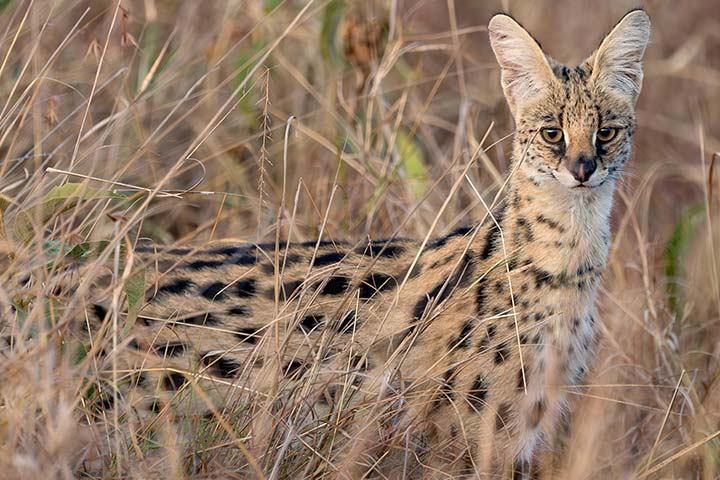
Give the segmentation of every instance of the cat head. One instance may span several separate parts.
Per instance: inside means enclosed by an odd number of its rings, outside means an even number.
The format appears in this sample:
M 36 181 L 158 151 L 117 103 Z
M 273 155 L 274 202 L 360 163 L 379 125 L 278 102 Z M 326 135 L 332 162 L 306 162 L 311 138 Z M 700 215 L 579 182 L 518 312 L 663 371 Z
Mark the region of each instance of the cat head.
M 557 62 L 544 52 L 538 42 L 512 17 L 502 14 L 493 16 L 488 27 L 492 47 L 501 68 L 501 79 L 503 90 L 516 124 L 515 158 L 519 161 L 518 172 L 537 184 L 557 184 L 580 191 L 600 186 L 616 178 L 627 161 L 635 128 L 635 104 L 641 89 L 643 75 L 641 61 L 650 37 L 650 19 L 643 10 L 633 10 L 626 14 L 604 38 L 597 49 L 577 67 L 568 67 Z

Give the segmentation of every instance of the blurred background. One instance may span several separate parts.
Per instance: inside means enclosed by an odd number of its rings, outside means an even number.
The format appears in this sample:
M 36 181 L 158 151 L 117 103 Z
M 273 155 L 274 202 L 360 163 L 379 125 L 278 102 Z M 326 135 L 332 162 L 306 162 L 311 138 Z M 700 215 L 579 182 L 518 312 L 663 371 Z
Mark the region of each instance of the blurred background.
M 493 13 L 511 12 L 557 60 L 575 65 L 588 56 L 607 32 L 638 1 L 316 0 L 179 1 L 175 0 L 74 1 L 70 0 L 0 1 L 0 205 L 3 214 L 0 241 L 5 266 L 46 259 L 34 245 L 60 241 L 73 247 L 111 238 L 119 231 L 161 243 L 188 243 L 235 236 L 250 241 L 274 239 L 276 230 L 298 242 L 317 237 L 325 220 L 324 240 L 398 235 L 423 238 L 437 217 L 436 236 L 485 213 L 468 182 L 463 184 L 438 217 L 452 185 L 469 163 L 469 177 L 486 199 L 493 199 L 507 172 L 513 125 L 499 85 L 499 71 L 488 42 L 486 24 Z M 720 2 L 702 0 L 641 2 L 653 21 L 653 36 L 644 61 L 645 80 L 637 108 L 638 128 L 633 157 L 616 198 L 612 260 L 602 290 L 603 341 L 587 385 L 570 391 L 575 419 L 569 448 L 554 459 L 557 478 L 717 478 L 720 469 L 720 230 L 718 178 L 720 142 Z M 50 476 L 77 468 L 70 460 L 82 447 L 68 440 L 75 430 L 26 425 L 28 404 L 12 410 L 29 386 L 54 396 L 41 371 L 24 376 L 25 390 L 7 379 L 2 387 L 6 408 L 0 407 L 0 462 L 12 470 L 21 460 Z M 69 181 L 124 196 L 124 201 L 83 193 L 74 215 L 59 215 L 47 193 Z M 37 446 L 48 434 L 56 443 L 55 449 Z

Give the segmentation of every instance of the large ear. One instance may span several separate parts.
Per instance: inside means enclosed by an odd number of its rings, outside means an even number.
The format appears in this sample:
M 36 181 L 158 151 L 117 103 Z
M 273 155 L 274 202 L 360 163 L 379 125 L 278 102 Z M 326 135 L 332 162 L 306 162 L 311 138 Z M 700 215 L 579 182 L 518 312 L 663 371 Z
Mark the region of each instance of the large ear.
M 588 59 L 588 63 L 593 66 L 591 80 L 598 82 L 606 88 L 620 93 L 629 96 L 633 104 L 637 99 L 641 88 L 643 75 L 641 61 L 646 47 L 649 41 L 651 28 L 649 16 L 642 10 L 633 10 L 625 15 L 605 38 L 594 54 Z
M 515 116 L 518 105 L 532 99 L 540 93 L 547 84 L 556 80 L 547 58 L 534 38 L 518 23 L 507 15 L 499 14 L 492 17 L 488 26 L 491 45 L 497 59 L 501 67 L 501 79 L 503 90 L 512 112 Z

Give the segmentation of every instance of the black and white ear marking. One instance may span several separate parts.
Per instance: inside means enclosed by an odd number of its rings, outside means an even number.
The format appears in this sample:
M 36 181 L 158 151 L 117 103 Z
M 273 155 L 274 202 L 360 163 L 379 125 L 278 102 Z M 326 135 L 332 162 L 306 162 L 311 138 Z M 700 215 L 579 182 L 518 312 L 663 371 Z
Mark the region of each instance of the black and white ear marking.
M 504 14 L 498 14 L 491 19 L 488 26 L 491 45 L 502 71 L 501 81 L 504 93 L 514 117 L 519 105 L 536 97 L 550 83 L 556 81 L 555 77 L 548 59 L 535 39 L 517 22 L 509 16 Z
M 630 97 L 633 103 L 637 100 L 641 88 L 643 75 L 641 62 L 645 50 L 650 38 L 651 26 L 649 16 L 642 10 L 633 10 L 625 15 L 604 39 L 596 51 L 587 62 L 593 66 L 591 80 L 602 85 L 608 89 Z

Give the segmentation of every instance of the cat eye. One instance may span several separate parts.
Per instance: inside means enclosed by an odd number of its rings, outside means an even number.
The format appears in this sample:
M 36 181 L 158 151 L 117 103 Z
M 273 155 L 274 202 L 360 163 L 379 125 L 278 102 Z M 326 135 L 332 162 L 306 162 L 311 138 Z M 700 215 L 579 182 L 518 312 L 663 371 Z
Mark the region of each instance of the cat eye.
M 541 131 L 541 135 L 543 139 L 547 142 L 551 144 L 555 144 L 561 142 L 563 139 L 563 130 L 556 128 L 543 128 Z
M 603 142 L 608 142 L 612 140 L 616 136 L 618 129 L 616 128 L 602 128 L 597 131 L 596 137 L 598 141 Z

